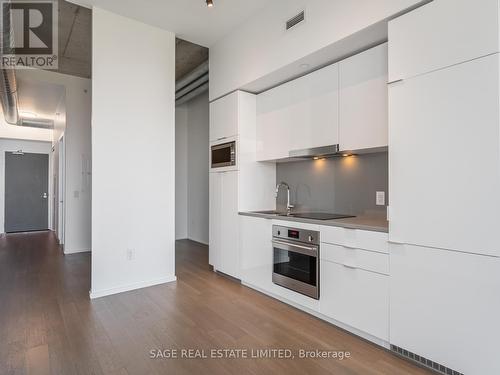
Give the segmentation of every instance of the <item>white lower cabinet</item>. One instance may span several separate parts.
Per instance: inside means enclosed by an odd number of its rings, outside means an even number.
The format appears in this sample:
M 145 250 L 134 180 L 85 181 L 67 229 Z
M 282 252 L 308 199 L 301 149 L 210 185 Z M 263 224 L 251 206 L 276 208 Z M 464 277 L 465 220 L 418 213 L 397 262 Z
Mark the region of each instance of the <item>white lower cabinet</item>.
M 347 239 L 351 240 L 356 239 L 357 244 L 372 249 L 385 250 L 381 239 L 388 237 L 386 233 L 378 233 L 366 231 L 346 230 L 342 228 L 326 227 L 303 223 L 291 222 L 244 216 L 239 217 L 240 276 L 244 284 L 312 313 L 320 317 L 329 319 L 352 332 L 386 347 L 389 339 L 389 254 L 378 251 L 373 251 L 322 242 L 320 246 L 320 300 L 318 301 L 272 283 L 273 262 L 272 231 L 272 224 L 314 230 L 320 229 L 322 238 L 327 231 L 329 235 L 324 238 L 338 239 L 342 242 Z
M 320 313 L 384 341 L 389 341 L 389 277 L 385 275 L 335 263 L 322 259 L 320 273 L 321 286 Z
M 470 254 L 424 247 L 405 245 L 391 245 L 390 343 L 462 373 L 488 375 L 500 374 L 500 362 L 498 358 L 500 331 L 500 258 Z
M 214 269 L 236 278 L 240 278 L 239 271 L 238 226 L 238 171 L 210 173 L 210 210 L 209 231 L 210 237 L 209 260 Z
M 260 218 L 244 216 L 239 216 L 240 230 L 239 242 L 240 250 L 240 273 L 242 282 L 265 290 L 270 290 L 272 286 L 272 251 L 273 251 L 271 242 L 272 234 L 272 220 Z

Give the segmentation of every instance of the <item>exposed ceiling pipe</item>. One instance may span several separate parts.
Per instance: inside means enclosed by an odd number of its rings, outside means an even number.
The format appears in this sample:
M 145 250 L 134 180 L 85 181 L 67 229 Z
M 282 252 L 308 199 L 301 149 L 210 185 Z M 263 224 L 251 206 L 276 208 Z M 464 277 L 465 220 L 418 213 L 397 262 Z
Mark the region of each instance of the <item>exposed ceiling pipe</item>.
M 45 129 L 54 129 L 54 121 L 49 119 L 32 119 L 22 118 L 20 121 L 20 125 L 29 127 Z
M 197 79 L 208 73 L 209 69 L 209 64 L 207 60 L 189 73 L 180 79 L 176 82 L 176 88 L 175 86 L 176 92 L 177 92 Z
M 17 83 L 14 69 L 0 69 L 0 99 L 2 106 L 4 116 L 7 123 L 14 125 L 18 125 L 19 123 L 18 100 L 17 89 Z
M 19 123 L 18 98 L 17 91 L 17 82 L 15 72 L 13 69 L 0 69 L 0 100 L 4 116 L 7 123 L 14 125 L 18 125 Z M 9 29 L 10 42 L 4 43 L 0 56 L 12 54 L 13 52 L 11 43 L 14 39 L 14 30 L 10 20 L 8 19 L 3 21 L 8 23 L 3 27 Z M 10 1 L 6 2 L 10 4 Z
M 176 100 L 176 105 L 180 105 L 185 103 L 196 97 L 209 89 L 209 83 L 207 82 L 187 94 Z
M 177 81 L 176 86 L 176 105 L 182 104 L 190 100 L 204 92 L 208 90 L 209 86 L 208 82 L 209 78 L 209 65 L 208 61 L 206 61 L 181 79 Z
M 186 86 L 182 89 L 176 92 L 176 100 L 182 97 L 191 91 L 208 82 L 209 78 L 209 76 L 207 72 L 206 74 L 195 80 L 193 82 Z

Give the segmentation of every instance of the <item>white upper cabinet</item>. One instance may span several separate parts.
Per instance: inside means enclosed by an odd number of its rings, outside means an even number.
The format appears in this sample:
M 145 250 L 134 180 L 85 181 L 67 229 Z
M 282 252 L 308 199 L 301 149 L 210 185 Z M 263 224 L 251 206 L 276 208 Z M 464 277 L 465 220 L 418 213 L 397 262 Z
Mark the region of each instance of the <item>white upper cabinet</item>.
M 221 140 L 238 135 L 239 107 L 239 92 L 235 92 L 230 94 L 211 103 L 210 104 L 210 141 L 213 142 Z
M 338 123 L 339 119 L 338 106 L 338 64 L 334 64 L 284 84 L 258 95 L 257 102 L 257 160 L 274 160 L 288 157 L 289 151 L 293 150 L 337 144 L 338 140 Z
M 389 82 L 411 77 L 491 54 L 499 51 L 499 19 L 498 0 L 436 0 L 389 22 Z
M 390 158 L 389 162 L 390 218 L 390 239 L 396 242 L 489 255 L 500 256 L 500 232 L 498 222 L 500 207 L 500 173 L 499 54 L 479 59 L 392 84 L 389 88 L 389 120 Z
M 388 146 L 388 99 L 387 84 L 388 70 L 387 43 L 386 43 L 344 60 L 339 63 L 340 79 L 340 130 L 339 134 L 340 142 L 340 149 L 344 151 L 383 147 Z

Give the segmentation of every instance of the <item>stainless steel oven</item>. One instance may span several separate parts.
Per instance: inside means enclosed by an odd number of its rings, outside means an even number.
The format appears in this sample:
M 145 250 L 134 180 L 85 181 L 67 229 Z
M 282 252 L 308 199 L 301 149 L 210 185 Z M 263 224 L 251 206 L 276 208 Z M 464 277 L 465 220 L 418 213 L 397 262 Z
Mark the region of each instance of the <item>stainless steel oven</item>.
M 220 144 L 214 145 L 211 148 L 211 168 L 217 168 L 235 166 L 236 164 L 236 141 L 231 141 L 233 142 L 228 142 Z
M 295 291 L 315 299 L 319 299 L 319 257 L 320 243 L 319 232 L 274 225 L 273 228 L 273 273 L 272 277 L 273 283 Z

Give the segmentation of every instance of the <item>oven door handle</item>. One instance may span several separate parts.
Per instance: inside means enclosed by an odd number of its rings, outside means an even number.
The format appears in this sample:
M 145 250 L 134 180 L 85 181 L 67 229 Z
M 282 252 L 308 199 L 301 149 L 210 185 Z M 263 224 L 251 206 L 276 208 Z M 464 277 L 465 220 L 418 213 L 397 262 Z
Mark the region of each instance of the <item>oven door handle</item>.
M 293 243 L 285 242 L 274 240 L 272 240 L 273 245 L 275 245 L 278 247 L 288 251 L 291 251 L 305 255 L 316 257 L 318 257 L 318 247 L 310 247 L 297 244 Z

